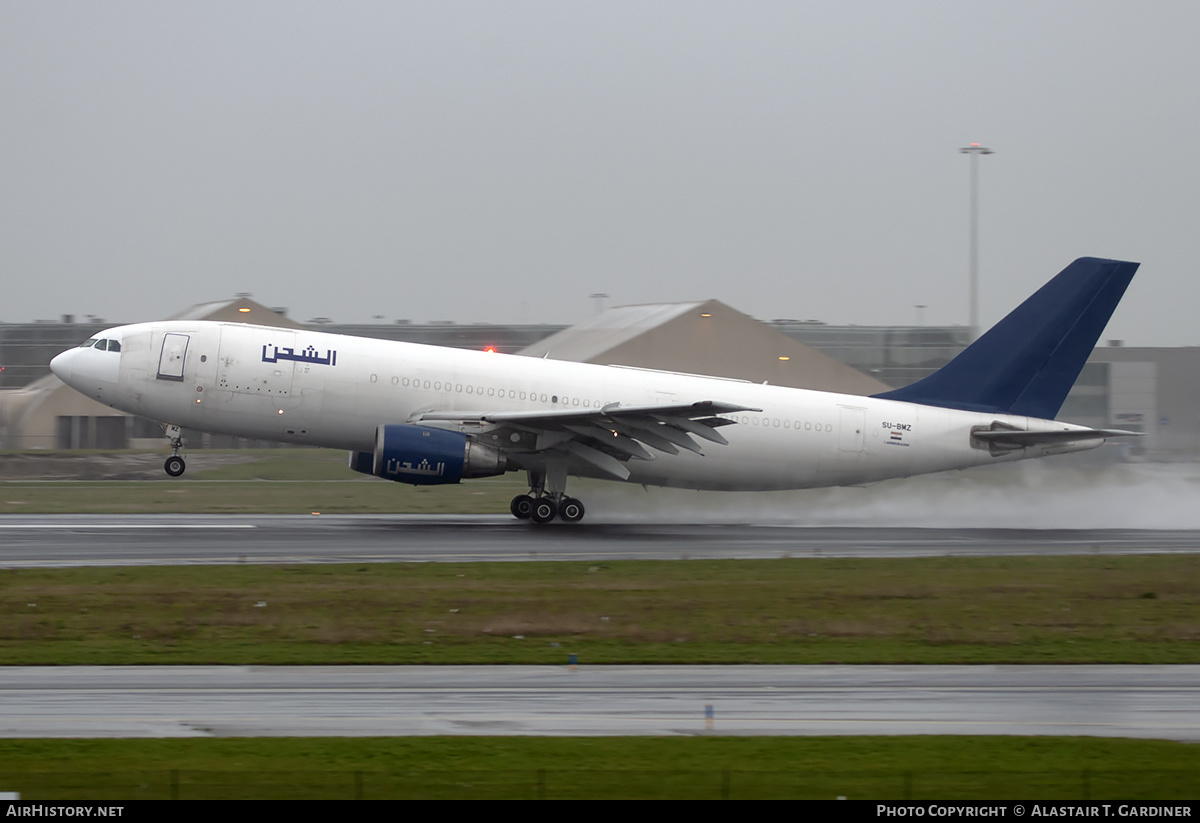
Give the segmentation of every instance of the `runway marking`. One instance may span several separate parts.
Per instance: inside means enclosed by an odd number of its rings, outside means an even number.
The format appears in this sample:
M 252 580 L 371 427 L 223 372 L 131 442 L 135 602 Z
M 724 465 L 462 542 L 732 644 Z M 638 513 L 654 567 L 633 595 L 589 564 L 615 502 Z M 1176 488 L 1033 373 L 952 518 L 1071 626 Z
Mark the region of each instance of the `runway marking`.
M 289 686 L 285 685 L 205 686 L 109 686 L 85 687 L 38 684 L 30 686 L 0 684 L 0 700 L 12 695 L 65 696 L 73 698 L 91 695 L 108 697 L 129 694 L 197 695 L 218 694 L 223 696 L 254 695 L 297 695 L 358 694 L 392 696 L 486 695 L 525 696 L 532 699 L 575 695 L 666 696 L 683 700 L 704 699 L 711 691 L 688 691 L 688 686 L 566 686 L 559 684 L 544 687 L 504 686 L 491 687 L 433 686 Z M 765 685 L 721 687 L 722 697 L 733 700 L 746 697 L 759 698 L 764 694 L 785 697 L 790 694 L 839 696 L 849 693 L 866 696 L 879 692 L 896 700 L 923 701 L 949 693 L 1040 693 L 1048 690 L 1047 686 L 905 686 L 783 687 Z M 1193 686 L 1105 686 L 1072 686 L 1072 692 L 1174 694 L 1191 699 L 1195 690 Z
M 18 530 L 37 529 L 71 530 L 88 529 L 103 529 L 107 530 L 134 529 L 153 530 L 174 529 L 255 529 L 259 526 L 252 524 L 173 524 L 169 523 L 159 524 L 86 524 L 66 523 L 64 524 L 0 524 L 0 529 Z

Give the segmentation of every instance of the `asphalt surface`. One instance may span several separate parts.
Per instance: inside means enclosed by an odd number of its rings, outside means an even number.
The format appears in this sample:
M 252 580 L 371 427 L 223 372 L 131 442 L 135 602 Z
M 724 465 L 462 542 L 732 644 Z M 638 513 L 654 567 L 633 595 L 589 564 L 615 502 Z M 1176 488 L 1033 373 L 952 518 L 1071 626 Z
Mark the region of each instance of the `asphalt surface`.
M 1200 666 L 853 666 L 391 667 L 16 667 L 0 669 L 0 737 L 161 737 L 455 735 L 879 735 L 944 734 L 1078 735 L 1200 740 Z
M 1200 666 L 891 666 L 514 667 L 0 667 L 0 737 L 123 737 L 337 735 L 628 735 L 1024 734 L 1115 736 L 1200 740 Z M 806 527 L 766 524 L 550 524 L 547 528 L 487 515 L 355 516 L 10 515 L 0 518 L 0 568 L 157 564 L 288 563 L 817 557 L 875 557 L 1194 552 L 1200 549 L 1200 530 L 1075 530 Z
M 0 568 L 169 564 L 392 562 L 397 561 L 490 561 L 732 558 L 981 556 L 985 555 L 1183 553 L 1200 552 L 1200 530 L 1102 529 L 1012 529 L 820 527 L 746 523 L 707 524 L 552 524 L 540 526 L 496 515 L 6 515 L 0 519 Z

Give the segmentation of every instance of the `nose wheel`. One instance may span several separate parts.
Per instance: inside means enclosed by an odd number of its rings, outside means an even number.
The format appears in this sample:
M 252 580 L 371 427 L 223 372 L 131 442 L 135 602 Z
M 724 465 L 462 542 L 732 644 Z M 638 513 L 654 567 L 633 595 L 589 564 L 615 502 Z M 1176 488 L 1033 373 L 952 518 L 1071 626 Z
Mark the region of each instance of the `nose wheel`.
M 164 469 L 167 474 L 172 477 L 176 477 L 180 476 L 185 472 L 186 466 L 185 460 L 181 457 L 177 455 L 172 455 L 165 460 Z

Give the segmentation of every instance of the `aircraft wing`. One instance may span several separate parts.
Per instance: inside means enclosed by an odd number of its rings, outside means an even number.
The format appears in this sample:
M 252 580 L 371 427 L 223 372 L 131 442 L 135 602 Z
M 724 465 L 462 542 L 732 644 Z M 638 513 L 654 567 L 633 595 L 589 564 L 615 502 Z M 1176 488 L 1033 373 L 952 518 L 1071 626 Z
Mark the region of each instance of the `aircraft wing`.
M 494 437 L 490 444 L 504 451 L 531 453 L 554 451 L 577 457 L 616 479 L 626 480 L 631 474 L 623 464 L 630 459 L 652 460 L 655 456 L 646 448 L 677 455 L 680 448 L 703 455 L 701 448 L 692 436 L 720 445 L 727 445 L 728 440 L 716 430 L 735 421 L 715 416 L 733 412 L 762 410 L 729 403 L 701 401 L 689 404 L 660 404 L 625 406 L 615 403 L 596 409 L 558 409 L 527 411 L 476 412 L 472 413 L 431 411 L 415 415 L 409 422 L 415 424 L 463 426 L 491 425 L 496 429 L 509 431 L 516 436 Z M 486 437 L 481 437 L 481 442 L 490 443 Z

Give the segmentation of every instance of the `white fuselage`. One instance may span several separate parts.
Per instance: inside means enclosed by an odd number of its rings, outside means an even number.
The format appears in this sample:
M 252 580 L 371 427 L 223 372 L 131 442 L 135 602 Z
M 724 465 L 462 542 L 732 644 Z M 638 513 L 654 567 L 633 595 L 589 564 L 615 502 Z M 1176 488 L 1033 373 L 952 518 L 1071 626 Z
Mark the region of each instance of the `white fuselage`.
M 407 422 L 427 412 L 495 413 L 504 411 L 595 410 L 614 402 L 625 406 L 716 401 L 763 410 L 719 415 L 737 423 L 720 428 L 729 445 L 704 442 L 703 453 L 655 453 L 653 460 L 629 459 L 630 482 L 687 488 L 732 490 L 785 489 L 847 485 L 1091 448 L 1100 441 L 1073 442 L 996 452 L 970 437 L 973 428 L 999 423 L 1029 431 L 1085 430 L 1068 424 L 1007 415 L 976 413 L 893 401 L 630 368 L 583 364 L 233 323 L 171 321 L 118 327 L 97 336 L 119 341 L 119 351 L 74 348 L 55 359 L 55 372 L 74 388 L 117 409 L 172 424 L 215 433 L 368 452 L 374 447 L 377 426 Z M 601 476 L 584 464 L 572 463 L 570 473 Z

